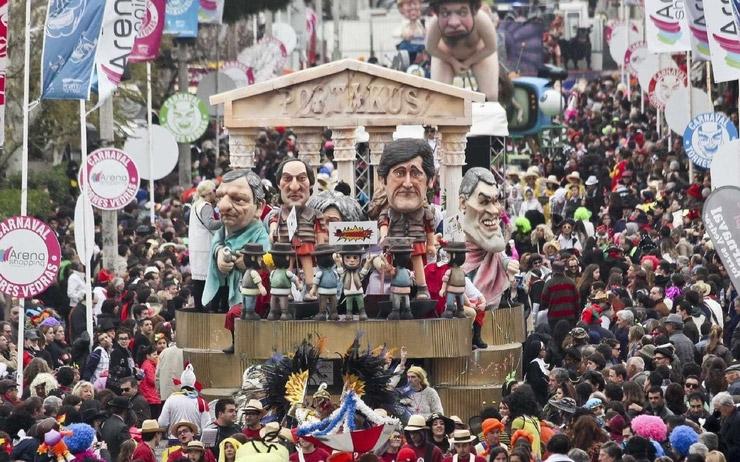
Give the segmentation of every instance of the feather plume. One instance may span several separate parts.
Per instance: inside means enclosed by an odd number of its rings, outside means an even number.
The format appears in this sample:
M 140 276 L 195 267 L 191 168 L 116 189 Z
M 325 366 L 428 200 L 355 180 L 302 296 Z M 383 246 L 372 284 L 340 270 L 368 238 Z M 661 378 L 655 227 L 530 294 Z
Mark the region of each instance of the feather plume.
M 359 343 L 363 333 L 358 332 L 353 342 L 343 359 L 342 371 L 344 383 L 344 392 L 351 390 L 361 397 L 370 408 L 384 408 L 391 409 L 397 401 L 396 392 L 388 387 L 389 382 L 392 376 L 392 371 L 386 369 L 384 357 L 373 353 L 369 347 L 362 349 Z

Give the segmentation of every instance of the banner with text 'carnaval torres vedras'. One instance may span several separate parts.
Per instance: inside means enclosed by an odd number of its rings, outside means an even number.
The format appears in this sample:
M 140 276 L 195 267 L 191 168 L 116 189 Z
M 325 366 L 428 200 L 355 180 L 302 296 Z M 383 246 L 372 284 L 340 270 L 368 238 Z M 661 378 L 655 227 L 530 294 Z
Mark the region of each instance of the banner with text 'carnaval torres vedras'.
M 6 81 L 6 74 L 8 62 L 8 23 L 9 19 L 8 12 L 8 0 L 0 0 L 0 145 L 4 144 L 5 137 L 4 128 L 5 97 Z

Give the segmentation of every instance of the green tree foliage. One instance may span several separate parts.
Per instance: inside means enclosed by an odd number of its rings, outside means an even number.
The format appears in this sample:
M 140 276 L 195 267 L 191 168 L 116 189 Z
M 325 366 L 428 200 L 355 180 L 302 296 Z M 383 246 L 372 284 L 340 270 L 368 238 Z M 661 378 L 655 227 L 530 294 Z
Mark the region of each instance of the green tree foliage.
M 66 174 L 66 163 L 51 168 L 35 172 L 30 172 L 28 180 L 28 214 L 44 218 L 50 217 L 59 206 L 70 207 L 70 203 L 74 208 L 74 199 L 70 192 L 70 182 Z M 20 214 L 21 179 L 20 174 L 15 174 L 0 182 L 0 219 Z
M 250 15 L 253 15 L 265 10 L 274 11 L 281 10 L 290 4 L 290 0 L 226 0 L 224 6 L 224 18 L 225 22 L 232 23 L 245 18 Z

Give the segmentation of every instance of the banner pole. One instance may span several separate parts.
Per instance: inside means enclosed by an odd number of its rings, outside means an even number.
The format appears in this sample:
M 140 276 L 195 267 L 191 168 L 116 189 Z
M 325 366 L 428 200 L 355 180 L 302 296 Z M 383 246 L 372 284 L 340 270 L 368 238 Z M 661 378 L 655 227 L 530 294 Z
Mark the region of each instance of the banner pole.
M 627 30 L 626 37 L 627 44 L 626 44 L 629 49 L 629 30 L 630 26 L 629 22 L 626 17 L 625 1 L 623 0 L 620 2 L 621 18 L 624 23 Z M 624 58 L 620 64 L 621 74 L 621 81 L 625 83 L 625 74 L 626 68 L 625 70 Z
M 24 56 L 23 85 L 23 110 L 21 174 L 21 195 L 20 212 L 21 216 L 27 215 L 28 179 L 29 124 L 30 74 L 31 67 L 30 66 L 30 34 L 32 20 L 31 13 L 31 8 L 32 0 L 27 0 L 25 5 Z M 24 355 L 25 301 L 23 298 L 18 298 L 19 310 L 17 356 L 18 371 L 17 375 L 18 395 L 19 397 L 23 395 L 23 359 Z
M 80 124 L 80 142 L 81 154 L 82 176 L 83 183 L 82 187 L 83 201 L 83 210 L 87 210 L 89 202 L 89 180 L 87 168 L 87 145 L 85 100 L 80 100 L 79 110 Z M 85 254 L 85 291 L 86 319 L 86 329 L 90 338 L 90 350 L 92 351 L 94 342 L 93 331 L 93 312 L 92 299 L 91 276 L 91 269 L 92 251 L 89 255 Z M 87 230 L 86 222 L 88 214 L 83 212 L 83 230 Z M 87 254 L 87 237 L 86 235 L 85 240 L 85 249 Z
M 689 95 L 688 104 L 689 102 L 689 112 L 690 120 L 693 120 L 694 115 L 693 108 L 693 85 L 691 77 L 692 59 L 692 51 L 686 51 L 687 67 L 687 76 Z M 694 170 L 693 161 L 689 158 L 689 182 L 691 183 L 693 179 L 694 175 Z
M 707 93 L 710 97 L 710 101 L 714 102 L 712 95 L 711 73 L 711 61 L 707 61 L 706 64 L 706 83 Z
M 153 159 L 152 121 L 152 88 L 151 61 L 146 61 L 147 83 L 147 148 L 149 167 L 149 183 L 150 209 L 150 222 L 153 227 L 155 224 L 155 196 L 154 192 L 153 165 L 154 164 Z

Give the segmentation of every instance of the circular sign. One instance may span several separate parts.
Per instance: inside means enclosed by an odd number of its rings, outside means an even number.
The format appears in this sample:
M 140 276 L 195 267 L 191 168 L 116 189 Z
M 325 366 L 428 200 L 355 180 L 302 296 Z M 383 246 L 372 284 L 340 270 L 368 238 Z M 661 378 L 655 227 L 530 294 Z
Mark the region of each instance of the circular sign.
M 0 292 L 12 297 L 25 298 L 33 297 L 45 291 L 48 287 L 56 282 L 61 260 L 61 250 L 55 231 L 45 223 L 35 218 L 27 216 L 15 216 L 0 222 Z
M 124 150 L 135 162 L 141 178 L 147 180 L 151 179 L 156 180 L 163 178 L 171 173 L 177 165 L 179 153 L 177 142 L 171 131 L 158 125 L 151 126 L 152 140 L 152 152 L 156 160 L 151 162 L 152 172 L 150 176 L 150 166 L 148 150 L 148 131 L 146 127 L 139 126 L 134 129 L 127 139 L 124 145 Z
M 696 165 L 703 168 L 709 168 L 712 162 L 714 156 L 722 145 L 738 138 L 738 132 L 733 122 L 724 113 L 711 112 L 698 115 L 690 121 L 683 135 L 684 150 L 691 161 Z
M 101 210 L 119 210 L 131 202 L 135 198 L 138 191 L 140 178 L 136 164 L 124 151 L 114 148 L 101 148 L 88 155 L 85 167 L 81 167 L 78 177 L 81 190 L 85 180 L 89 179 L 88 195 L 91 204 Z
M 210 97 L 216 94 L 222 93 L 234 90 L 237 86 L 232 78 L 224 72 L 210 72 L 202 77 L 198 84 L 197 92 L 196 94 L 198 98 L 205 102 L 208 107 L 210 115 L 219 117 L 223 116 L 224 110 L 224 105 L 220 104 L 216 105 L 212 105 L 208 104 Z
M 291 25 L 284 23 L 273 23 L 272 28 L 272 36 L 281 41 L 285 47 L 287 53 L 290 54 L 295 48 L 297 44 L 297 36 L 295 31 Z
M 679 69 L 675 68 L 665 68 L 655 73 L 651 79 L 648 89 L 648 93 L 650 102 L 653 106 L 660 110 L 664 109 L 667 102 L 673 93 L 681 88 L 686 88 L 688 84 L 686 73 Z
M 647 51 L 647 43 L 643 41 L 639 41 L 631 44 L 628 48 L 624 56 L 624 66 L 630 74 L 637 75 L 637 69 L 633 63 L 633 54 L 635 55 L 634 59 L 636 63 L 637 62 L 642 59 L 644 59 L 644 56 L 641 51 L 637 50 L 643 50 Z
M 640 86 L 643 92 L 648 93 L 651 79 L 661 69 L 676 68 L 678 67 L 672 59 L 665 59 L 661 61 L 656 55 L 652 53 L 646 48 L 636 48 L 632 53 L 630 57 L 630 61 L 636 72 Z
M 201 137 L 205 132 L 208 126 L 209 120 L 209 115 L 207 106 L 201 99 L 194 95 L 187 93 L 177 93 L 166 100 L 160 110 L 160 124 L 171 131 L 175 137 L 176 141 L 180 143 L 192 143 Z
M 223 64 L 220 71 L 222 72 L 230 77 L 238 88 L 244 87 L 254 82 L 250 80 L 250 68 L 241 62 L 235 60 L 233 61 L 229 61 Z
M 665 107 L 665 119 L 668 127 L 681 137 L 687 126 L 691 120 L 691 114 L 698 114 L 714 112 L 714 108 L 711 100 L 706 92 L 697 88 L 692 88 L 691 93 L 691 101 L 689 101 L 689 92 L 688 88 L 681 88 L 672 94 Z

